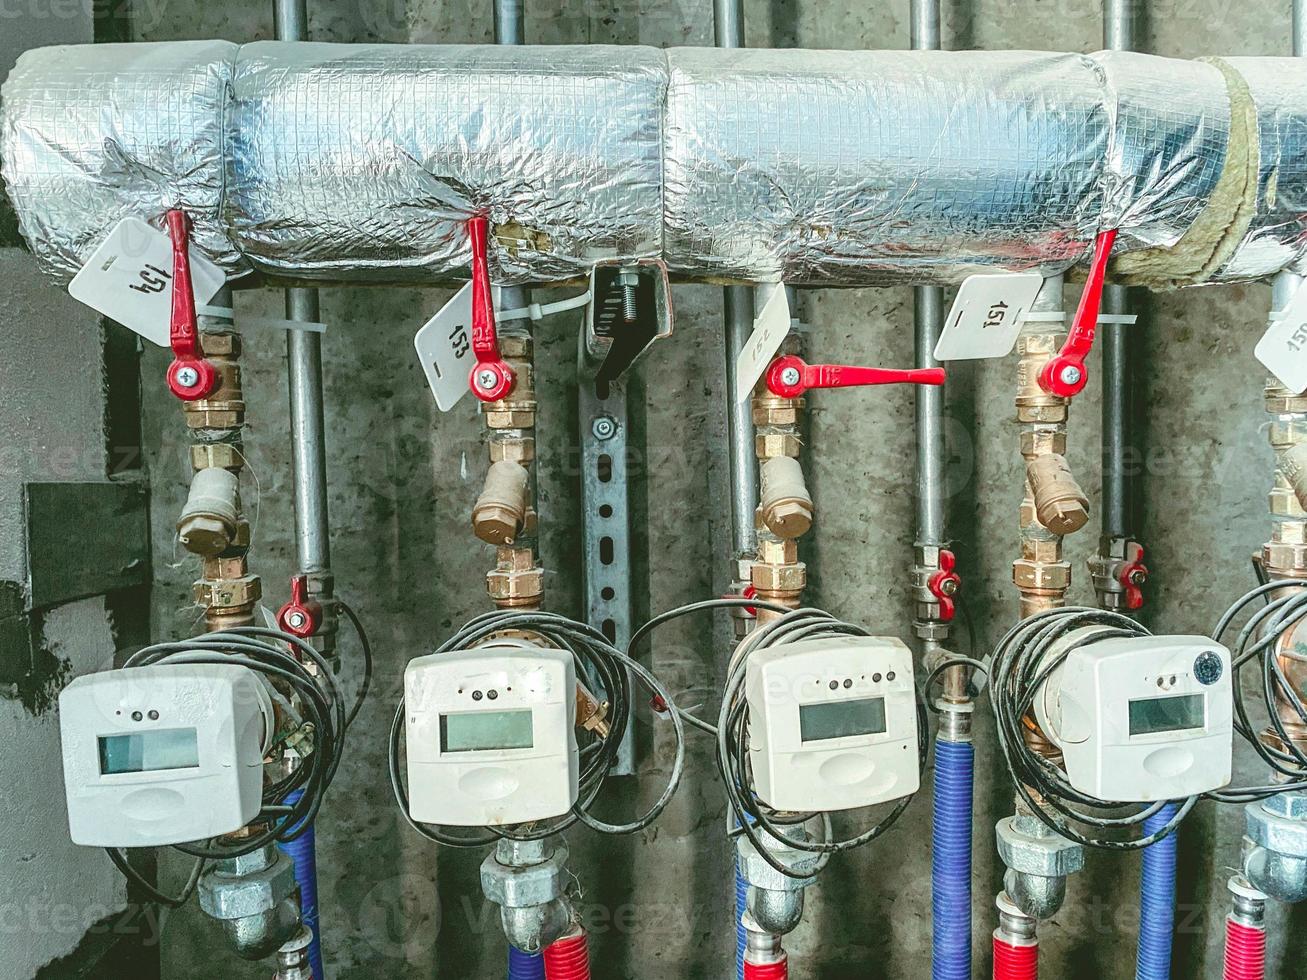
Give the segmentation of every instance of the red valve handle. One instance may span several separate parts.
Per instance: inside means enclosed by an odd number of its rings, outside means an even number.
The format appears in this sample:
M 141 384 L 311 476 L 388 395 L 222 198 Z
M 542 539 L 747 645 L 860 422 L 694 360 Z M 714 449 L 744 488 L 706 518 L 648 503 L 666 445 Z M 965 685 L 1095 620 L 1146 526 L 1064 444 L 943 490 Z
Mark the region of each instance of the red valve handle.
M 1143 564 L 1144 548 L 1132 542 L 1128 547 L 1128 562 L 1123 568 L 1119 578 L 1120 583 L 1125 589 L 1125 607 L 1130 610 L 1139 610 L 1144 604 L 1144 596 L 1142 588 L 1146 581 L 1149 573 L 1147 567 Z
M 814 388 L 834 388 L 905 383 L 937 386 L 945 384 L 946 372 L 941 368 L 898 370 L 828 364 L 810 365 L 797 356 L 787 355 L 777 358 L 768 368 L 766 379 L 768 389 L 778 397 L 795 398 Z
M 1073 397 L 1085 388 L 1088 378 L 1085 362 L 1095 339 L 1107 266 L 1118 233 L 1114 229 L 1100 233 L 1097 238 L 1091 269 L 1066 341 L 1061 351 L 1046 364 L 1039 377 L 1041 387 L 1048 393 L 1067 398 Z
M 308 576 L 303 574 L 297 574 L 291 578 L 291 599 L 278 611 L 277 620 L 280 629 L 289 634 L 303 639 L 313 636 L 321 626 L 323 613 L 321 604 L 308 598 Z
M 470 372 L 470 387 L 476 397 L 485 402 L 493 402 L 504 398 L 512 389 L 515 379 L 514 372 L 501 357 L 497 337 L 493 298 L 488 265 L 488 219 L 484 216 L 474 216 L 467 221 L 472 254 L 472 347 L 476 360 Z
M 199 343 L 198 328 L 189 255 L 189 233 L 191 226 L 190 218 L 181 210 L 170 210 L 165 217 L 172 241 L 173 265 L 172 303 L 170 325 L 170 345 L 175 356 L 166 373 L 167 386 L 175 396 L 184 401 L 201 400 L 211 395 L 218 385 L 217 370 L 203 355 Z
M 956 556 L 949 550 L 940 550 L 940 569 L 928 581 L 929 590 L 939 603 L 941 621 L 950 622 L 956 617 L 956 602 L 953 597 L 961 590 L 961 577 L 956 572 Z

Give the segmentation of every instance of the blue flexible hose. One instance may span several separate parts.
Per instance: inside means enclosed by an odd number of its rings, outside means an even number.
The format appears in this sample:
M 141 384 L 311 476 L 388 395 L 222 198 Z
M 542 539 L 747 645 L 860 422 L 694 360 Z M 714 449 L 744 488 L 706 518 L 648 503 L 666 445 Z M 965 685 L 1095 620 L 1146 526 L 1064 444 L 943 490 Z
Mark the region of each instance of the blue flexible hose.
M 528 953 L 509 945 L 508 980 L 545 980 L 545 969 L 543 955 Z
M 747 946 L 747 933 L 743 923 L 742 918 L 747 908 L 747 902 L 748 884 L 742 873 L 737 858 L 735 874 L 735 897 L 736 909 L 735 914 L 737 930 L 737 980 L 744 980 L 745 953 Z
M 277 845 L 292 860 L 300 893 L 301 916 L 304 925 L 310 928 L 313 937 L 309 952 L 310 963 L 315 980 L 325 980 L 325 973 L 323 968 L 317 886 L 315 831 L 311 824 L 304 833 L 293 841 Z M 288 805 L 295 805 L 303 794 L 298 790 L 289 795 L 286 801 Z
M 1136 980 L 1170 980 L 1175 910 L 1175 885 L 1177 850 L 1176 832 L 1144 849 L 1140 891 L 1140 918 L 1136 973 Z M 1145 836 L 1156 833 L 1174 819 L 1178 809 L 1176 804 L 1168 804 L 1144 821 Z
M 971 891 L 973 787 L 974 779 L 974 748 L 971 742 L 936 741 L 932 846 L 932 976 L 933 980 L 969 980 L 972 976 L 972 928 Z

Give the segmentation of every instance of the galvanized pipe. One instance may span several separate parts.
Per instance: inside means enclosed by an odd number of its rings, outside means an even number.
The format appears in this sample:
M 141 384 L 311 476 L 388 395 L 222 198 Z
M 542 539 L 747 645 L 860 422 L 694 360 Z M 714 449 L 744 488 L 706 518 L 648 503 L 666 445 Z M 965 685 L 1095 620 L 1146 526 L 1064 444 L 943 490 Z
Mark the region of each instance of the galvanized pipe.
M 736 362 L 752 331 L 754 316 L 754 294 L 751 286 L 728 286 L 724 290 L 726 381 L 733 546 L 734 557 L 751 556 L 755 549 L 754 516 L 759 494 L 759 486 L 754 451 L 754 429 L 749 402 L 736 399 Z M 715 46 L 726 48 L 745 47 L 743 0 L 714 0 Z
M 1291 11 L 1292 21 L 1292 49 L 1294 57 L 1304 57 L 1304 48 L 1307 48 L 1307 5 L 1300 0 L 1293 0 Z
M 494 0 L 494 24 L 495 40 L 497 44 L 514 45 L 525 44 L 524 15 L 525 0 Z

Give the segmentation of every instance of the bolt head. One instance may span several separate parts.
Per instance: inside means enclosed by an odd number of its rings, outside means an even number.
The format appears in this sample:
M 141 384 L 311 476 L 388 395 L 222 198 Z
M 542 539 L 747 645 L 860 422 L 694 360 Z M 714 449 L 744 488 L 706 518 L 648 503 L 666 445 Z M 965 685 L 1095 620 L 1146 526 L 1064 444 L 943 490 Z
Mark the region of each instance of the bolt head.
M 592 425 L 592 432 L 595 437 L 602 440 L 608 439 L 615 435 L 616 431 L 616 422 L 610 417 L 604 415 L 593 420 Z
M 307 618 L 303 612 L 297 611 L 293 611 L 287 617 L 287 623 L 293 628 L 298 629 L 303 627 L 307 622 Z
M 200 379 L 199 372 L 193 367 L 185 366 L 178 369 L 175 375 L 175 379 L 179 386 L 189 389 L 196 387 Z
M 1061 369 L 1060 380 L 1067 385 L 1073 385 L 1077 384 L 1082 380 L 1083 374 L 1082 369 L 1075 365 L 1067 365 Z
M 787 367 L 781 371 L 781 382 L 787 386 L 793 386 L 798 384 L 801 378 L 799 370 L 794 367 Z
M 954 579 L 945 579 L 940 585 L 940 591 L 947 596 L 952 596 L 958 592 L 958 582 Z
M 495 372 L 487 369 L 478 372 L 476 376 L 478 385 L 483 389 L 488 391 L 494 389 L 498 382 L 498 377 Z
M 1130 573 L 1128 577 L 1131 585 L 1137 586 L 1141 586 L 1145 584 L 1147 580 L 1147 573 L 1140 569 L 1136 569 Z

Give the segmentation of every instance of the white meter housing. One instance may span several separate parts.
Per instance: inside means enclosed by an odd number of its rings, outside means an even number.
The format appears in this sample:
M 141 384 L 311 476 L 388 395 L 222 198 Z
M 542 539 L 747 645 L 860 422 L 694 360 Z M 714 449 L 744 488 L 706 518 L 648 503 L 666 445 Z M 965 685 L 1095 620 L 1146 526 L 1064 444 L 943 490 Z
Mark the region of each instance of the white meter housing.
M 1230 653 L 1225 647 L 1203 636 L 1143 636 L 1092 638 L 1103 628 L 1091 626 L 1071 633 L 1048 650 L 1050 660 L 1071 649 L 1065 661 L 1049 677 L 1033 704 L 1042 731 L 1062 750 L 1068 779 L 1076 790 L 1103 801 L 1146 803 L 1184 798 L 1226 787 L 1232 775 L 1233 713 Z
M 494 643 L 468 651 L 432 655 L 411 661 L 405 673 L 407 764 L 410 816 L 417 822 L 455 826 L 502 826 L 564 816 L 578 798 L 579 762 L 575 731 L 576 683 L 574 658 L 570 653 L 526 644 Z
M 59 698 L 61 736 L 70 837 L 78 845 L 119 848 L 160 846 L 192 842 L 235 832 L 257 817 L 262 803 L 264 753 L 276 728 L 273 707 L 266 685 L 256 672 L 240 665 L 162 664 L 104 672 L 77 678 L 64 689 Z
M 919 789 L 918 724 L 912 658 L 909 648 L 897 638 L 844 636 L 785 644 L 749 655 L 745 688 L 749 711 L 750 754 L 755 790 L 764 803 L 780 811 L 836 811 L 864 807 L 912 795 Z

